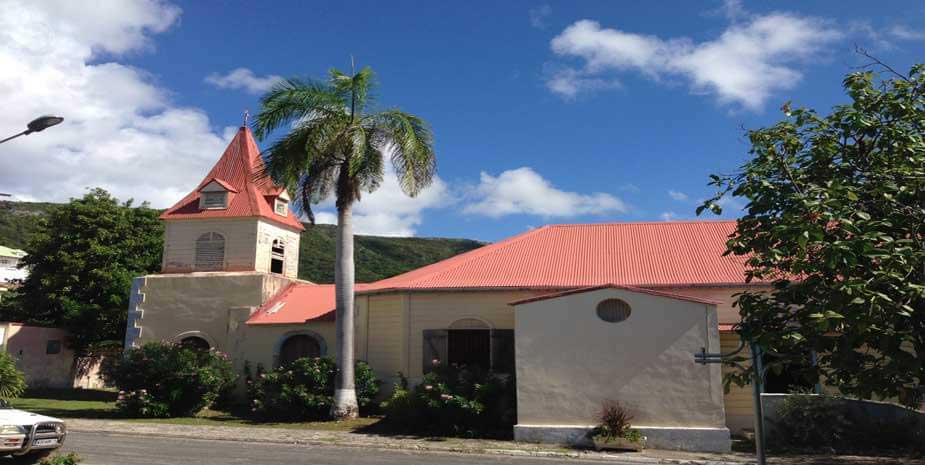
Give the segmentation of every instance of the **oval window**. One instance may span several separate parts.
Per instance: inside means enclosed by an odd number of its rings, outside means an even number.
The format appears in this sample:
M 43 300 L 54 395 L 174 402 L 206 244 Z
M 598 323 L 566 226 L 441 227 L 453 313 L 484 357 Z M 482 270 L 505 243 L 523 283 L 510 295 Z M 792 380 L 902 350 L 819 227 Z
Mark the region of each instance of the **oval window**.
M 627 319 L 631 313 L 631 308 L 626 302 L 620 299 L 612 298 L 614 299 L 607 299 L 599 303 L 596 310 L 599 318 L 607 322 L 614 323 L 621 322 Z

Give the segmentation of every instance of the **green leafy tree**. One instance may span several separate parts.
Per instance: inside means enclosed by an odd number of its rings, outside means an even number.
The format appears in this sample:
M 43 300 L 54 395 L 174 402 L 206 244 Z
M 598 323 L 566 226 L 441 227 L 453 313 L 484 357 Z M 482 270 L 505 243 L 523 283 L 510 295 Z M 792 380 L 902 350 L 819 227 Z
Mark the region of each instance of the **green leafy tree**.
M 11 298 L 5 299 L 0 310 L 0 319 L 25 322 L 32 324 L 63 327 L 71 333 L 69 345 L 82 354 L 109 344 L 120 345 L 123 338 L 132 279 L 137 276 L 157 271 L 160 265 L 163 230 L 156 211 L 143 204 L 135 209 L 130 201 L 121 203 L 103 189 L 93 189 L 82 197 L 52 210 L 46 218 L 41 219 L 39 230 L 24 248 L 28 255 L 21 261 L 30 273 Z
M 16 366 L 15 359 L 6 352 L 0 349 L 0 399 L 7 399 L 17 397 L 25 390 L 26 386 L 24 375 Z
M 849 74 L 843 82 L 851 103 L 835 107 L 827 117 L 808 109 L 783 108 L 786 119 L 770 127 L 748 132 L 752 157 L 736 174 L 711 177 L 720 192 L 697 210 L 722 211 L 717 202 L 729 194 L 749 201 L 728 244 L 728 253 L 747 257 L 747 279 L 773 283 L 769 292 L 746 292 L 737 296 L 744 332 L 765 349 L 780 353 L 774 364 L 801 364 L 811 381 L 821 376 L 845 393 L 862 397 L 897 397 L 909 404 L 915 403 L 925 377 L 925 65 L 916 65 L 907 77 L 893 72 L 888 79 L 867 71 Z M 818 367 L 807 366 L 807 354 L 818 353 Z
M 377 190 L 383 178 L 385 165 L 384 156 L 389 156 L 404 192 L 413 197 L 431 183 L 435 170 L 435 158 L 432 133 L 423 119 L 397 109 L 374 112 L 372 98 L 374 74 L 368 67 L 349 75 L 332 68 L 327 81 L 288 79 L 274 86 L 261 100 L 262 107 L 254 123 L 255 133 L 261 140 L 283 125 L 290 131 L 266 150 L 268 175 L 294 192 L 298 203 L 313 222 L 311 205 L 334 195 L 338 216 L 335 265 L 337 360 L 338 371 L 333 410 L 335 418 L 354 418 L 358 412 L 354 376 L 354 267 L 352 209 L 363 193 Z

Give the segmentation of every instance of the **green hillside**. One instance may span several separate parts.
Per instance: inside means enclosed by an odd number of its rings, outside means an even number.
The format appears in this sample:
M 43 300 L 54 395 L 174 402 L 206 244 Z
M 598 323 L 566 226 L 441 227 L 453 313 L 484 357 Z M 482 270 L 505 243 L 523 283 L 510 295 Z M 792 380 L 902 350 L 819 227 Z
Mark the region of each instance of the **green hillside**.
M 15 202 L 9 201 L 0 201 L 0 245 L 20 249 L 24 248 L 29 239 L 38 227 L 38 219 L 47 214 L 57 204 L 49 203 Z
M 405 272 L 481 246 L 480 242 L 464 239 L 424 238 L 400 238 L 358 235 L 355 240 L 356 278 L 357 282 L 370 282 Z M 306 231 L 302 234 L 300 256 L 300 278 L 319 283 L 333 283 L 335 251 L 335 227 L 331 225 L 306 225 Z M 37 220 L 57 205 L 52 203 L 39 203 L 0 201 L 0 245 L 16 248 L 23 248 L 39 225 Z

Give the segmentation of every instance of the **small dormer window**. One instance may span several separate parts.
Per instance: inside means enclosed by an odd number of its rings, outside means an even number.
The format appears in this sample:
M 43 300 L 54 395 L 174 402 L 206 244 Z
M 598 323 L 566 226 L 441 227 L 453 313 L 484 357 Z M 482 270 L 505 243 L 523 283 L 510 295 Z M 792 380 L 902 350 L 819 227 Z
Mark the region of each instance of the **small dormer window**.
M 201 203 L 201 209 L 223 209 L 227 208 L 227 199 L 228 193 L 225 191 L 214 191 L 210 192 L 202 192 Z
M 276 214 L 283 216 L 286 216 L 288 212 L 288 201 L 278 197 L 275 201 L 274 209 Z

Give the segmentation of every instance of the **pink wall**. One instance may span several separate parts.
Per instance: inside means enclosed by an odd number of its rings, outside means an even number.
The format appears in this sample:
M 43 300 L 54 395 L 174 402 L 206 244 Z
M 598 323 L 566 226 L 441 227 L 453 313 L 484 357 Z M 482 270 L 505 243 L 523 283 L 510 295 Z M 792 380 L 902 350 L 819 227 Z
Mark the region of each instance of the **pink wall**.
M 0 323 L 0 327 L 6 327 L 2 344 L 5 351 L 17 359 L 19 369 L 24 372 L 29 387 L 42 387 L 69 388 L 73 387 L 94 388 L 102 388 L 102 383 L 98 378 L 99 361 L 76 360 L 73 351 L 67 348 L 67 332 L 61 329 L 30 326 L 17 323 Z M 58 353 L 49 354 L 49 341 L 58 341 Z

